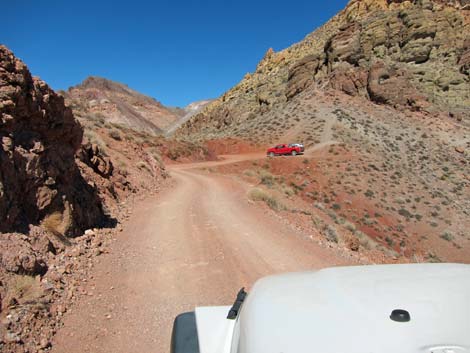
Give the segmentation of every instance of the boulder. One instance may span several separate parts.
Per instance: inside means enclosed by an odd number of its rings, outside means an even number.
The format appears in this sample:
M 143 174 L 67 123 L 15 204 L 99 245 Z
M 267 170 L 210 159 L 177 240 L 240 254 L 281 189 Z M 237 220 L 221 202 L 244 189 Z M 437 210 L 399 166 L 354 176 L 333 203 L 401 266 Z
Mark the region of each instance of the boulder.
M 39 252 L 34 249 L 25 236 L 18 234 L 10 234 L 2 234 L 0 238 L 0 249 L 3 249 L 0 253 L 0 267 L 4 268 L 7 271 L 13 273 L 33 276 L 38 275 L 44 275 L 47 271 L 47 267 L 46 263 L 42 258 Z
M 80 160 L 89 166 L 97 173 L 103 177 L 108 178 L 113 174 L 114 167 L 110 158 L 104 156 L 100 150 L 99 146 L 95 144 L 87 143 L 82 145 L 81 149 L 78 155 Z

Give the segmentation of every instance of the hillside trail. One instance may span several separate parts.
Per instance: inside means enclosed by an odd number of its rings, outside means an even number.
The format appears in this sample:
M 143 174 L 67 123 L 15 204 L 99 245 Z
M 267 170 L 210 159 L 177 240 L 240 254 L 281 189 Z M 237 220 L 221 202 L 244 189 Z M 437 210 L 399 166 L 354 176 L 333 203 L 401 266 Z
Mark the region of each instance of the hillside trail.
M 324 132 L 323 130 L 320 142 L 313 145 L 307 147 L 304 153 L 304 156 L 309 157 L 320 156 L 324 157 L 328 151 L 325 147 L 341 143 L 333 138 L 333 127 L 335 123 L 336 119 L 326 119 L 325 123 L 323 126 Z M 305 123 L 303 124 L 299 124 L 288 130 L 283 136 L 283 141 L 290 143 L 296 142 L 299 143 L 305 142 L 297 138 L 306 127 Z M 330 113 L 328 111 L 320 110 L 320 114 L 325 116 Z
M 138 353 L 155 352 L 168 353 L 173 319 L 179 313 L 193 310 L 195 306 L 220 305 L 231 305 L 238 290 L 242 287 L 249 289 L 256 280 L 264 276 L 277 273 L 317 269 L 329 266 L 346 264 L 347 260 L 309 240 L 273 213 L 248 200 L 247 192 L 251 186 L 233 178 L 212 173 L 204 173 L 198 167 L 257 158 L 254 154 L 230 156 L 223 161 L 181 165 L 169 167 L 175 183 L 155 197 L 149 198 L 136 206 L 123 231 L 112 245 L 109 254 L 103 255 L 94 270 L 94 276 L 86 282 L 88 295 L 82 296 L 64 318 L 64 325 L 55 336 L 52 352 L 91 352 Z

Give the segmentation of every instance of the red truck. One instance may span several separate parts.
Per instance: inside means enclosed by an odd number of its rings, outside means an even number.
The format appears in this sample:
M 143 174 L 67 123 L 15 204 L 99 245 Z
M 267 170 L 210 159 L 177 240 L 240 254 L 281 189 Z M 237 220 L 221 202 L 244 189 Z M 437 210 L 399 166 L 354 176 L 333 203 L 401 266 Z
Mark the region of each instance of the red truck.
M 267 149 L 267 155 L 271 157 L 273 157 L 277 155 L 290 155 L 295 156 L 304 152 L 304 145 L 302 144 L 297 143 L 293 143 L 291 144 L 281 144 L 275 146 L 275 147 Z

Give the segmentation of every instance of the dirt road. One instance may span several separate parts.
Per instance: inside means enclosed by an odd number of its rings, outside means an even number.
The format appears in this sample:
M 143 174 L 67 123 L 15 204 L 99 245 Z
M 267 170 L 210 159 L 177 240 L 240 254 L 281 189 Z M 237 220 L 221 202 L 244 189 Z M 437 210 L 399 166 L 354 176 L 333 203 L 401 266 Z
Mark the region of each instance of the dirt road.
M 249 287 L 260 277 L 274 273 L 312 269 L 344 263 L 343 259 L 307 240 L 273 214 L 248 201 L 246 193 L 250 186 L 230 178 L 201 172 L 192 165 L 173 167 L 171 174 L 175 181 L 174 186 L 156 197 L 141 203 L 137 208 L 114 244 L 109 255 L 104 255 L 95 270 L 95 277 L 88 282 L 89 295 L 83 297 L 65 317 L 64 326 L 55 338 L 53 352 L 121 352 L 125 353 L 168 352 L 173 318 L 179 313 L 201 305 L 230 305 L 240 286 Z

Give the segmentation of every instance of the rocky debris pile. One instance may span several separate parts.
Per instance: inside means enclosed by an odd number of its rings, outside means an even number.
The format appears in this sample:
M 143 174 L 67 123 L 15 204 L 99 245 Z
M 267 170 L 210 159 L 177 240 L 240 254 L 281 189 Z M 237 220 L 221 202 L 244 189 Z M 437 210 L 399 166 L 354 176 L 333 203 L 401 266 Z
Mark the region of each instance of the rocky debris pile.
M 323 26 L 307 36 L 304 40 L 280 52 L 268 51 L 254 73 L 247 74 L 242 81 L 181 127 L 177 134 L 182 137 L 197 134 L 211 137 L 222 137 L 227 127 L 242 124 L 257 115 L 273 111 L 281 111 L 286 104 L 304 92 L 313 92 L 317 89 L 340 91 L 352 96 L 358 96 L 376 103 L 389 105 L 401 110 L 419 110 L 430 113 L 445 112 L 462 120 L 468 118 L 468 109 L 470 105 L 469 50 L 470 24 L 470 6 L 467 1 L 423 0 L 408 1 L 378 0 L 351 0 L 347 7 Z
M 77 235 L 87 228 L 93 227 L 104 220 L 104 214 L 96 191 L 83 178 L 75 161 L 75 153 L 80 148 L 83 134 L 81 126 L 74 118 L 70 109 L 64 106 L 64 100 L 53 91 L 40 79 L 32 77 L 27 67 L 4 46 L 0 46 L 0 137 L 1 141 L 0 158 L 0 232 L 15 231 L 28 232 L 28 224 L 37 224 L 47 216 L 58 211 L 63 215 L 64 235 Z
M 91 229 L 86 231 L 84 235 L 73 239 L 66 243 L 43 230 L 39 227 L 32 227 L 30 237 L 16 233 L 2 234 L 0 241 L 0 247 L 7 250 L 0 255 L 0 350 L 4 352 L 27 353 L 48 351 L 52 344 L 52 337 L 61 326 L 62 317 L 80 295 L 91 295 L 87 290 L 86 285 L 97 256 L 107 253 L 114 232 L 110 229 Z M 47 239 L 49 251 L 44 252 L 44 239 Z

